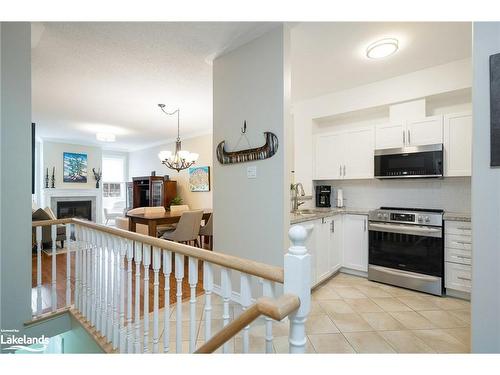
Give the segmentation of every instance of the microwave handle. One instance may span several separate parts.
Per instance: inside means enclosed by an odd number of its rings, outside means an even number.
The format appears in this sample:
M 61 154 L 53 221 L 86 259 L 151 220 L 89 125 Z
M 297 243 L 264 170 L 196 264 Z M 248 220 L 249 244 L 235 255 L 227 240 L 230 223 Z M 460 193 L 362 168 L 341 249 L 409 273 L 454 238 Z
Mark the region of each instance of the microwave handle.
M 407 130 L 408 134 L 408 138 L 407 136 L 408 140 L 408 144 L 411 144 L 410 133 L 411 135 L 410 130 L 410 129 Z

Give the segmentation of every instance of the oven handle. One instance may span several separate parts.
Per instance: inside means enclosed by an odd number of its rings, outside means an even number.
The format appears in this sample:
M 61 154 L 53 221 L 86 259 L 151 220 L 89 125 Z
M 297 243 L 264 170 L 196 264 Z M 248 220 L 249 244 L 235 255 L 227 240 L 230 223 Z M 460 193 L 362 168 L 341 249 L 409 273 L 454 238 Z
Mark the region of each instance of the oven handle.
M 373 223 L 369 222 L 369 230 L 371 231 L 384 232 L 415 235 L 439 238 L 443 237 L 442 236 L 442 228 L 437 228 L 425 227 L 405 225 L 400 225 L 377 223 Z

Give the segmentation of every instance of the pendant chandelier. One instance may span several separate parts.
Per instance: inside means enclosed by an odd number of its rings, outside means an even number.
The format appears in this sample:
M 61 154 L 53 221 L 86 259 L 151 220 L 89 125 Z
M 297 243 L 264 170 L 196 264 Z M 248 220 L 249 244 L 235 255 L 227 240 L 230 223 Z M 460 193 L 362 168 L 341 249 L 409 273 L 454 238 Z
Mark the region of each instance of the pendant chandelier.
M 167 115 L 172 115 L 177 114 L 178 135 L 176 141 L 175 153 L 173 155 L 171 151 L 160 151 L 158 155 L 161 162 L 166 166 L 179 172 L 190 167 L 195 163 L 199 156 L 197 153 L 191 153 L 181 148 L 179 117 L 180 109 L 170 113 L 165 110 L 165 104 L 158 104 L 159 108 Z

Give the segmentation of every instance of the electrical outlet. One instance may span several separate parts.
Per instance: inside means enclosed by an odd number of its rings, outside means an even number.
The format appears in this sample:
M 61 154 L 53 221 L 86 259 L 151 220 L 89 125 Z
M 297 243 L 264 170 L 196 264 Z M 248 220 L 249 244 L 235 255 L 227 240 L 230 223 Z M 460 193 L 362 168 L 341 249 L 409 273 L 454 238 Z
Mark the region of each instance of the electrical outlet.
M 257 167 L 255 166 L 251 166 L 247 167 L 247 178 L 249 179 L 253 179 L 257 178 Z

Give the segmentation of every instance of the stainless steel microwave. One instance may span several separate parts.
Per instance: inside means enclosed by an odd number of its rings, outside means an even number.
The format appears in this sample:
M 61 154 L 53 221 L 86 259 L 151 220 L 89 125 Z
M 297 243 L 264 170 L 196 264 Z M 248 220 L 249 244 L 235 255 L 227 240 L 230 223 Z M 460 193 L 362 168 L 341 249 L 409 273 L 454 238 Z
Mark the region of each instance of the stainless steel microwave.
M 375 150 L 374 159 L 374 173 L 376 178 L 381 179 L 414 178 L 438 178 L 443 177 L 443 144 L 431 144 L 433 145 L 413 146 L 409 147 Z

